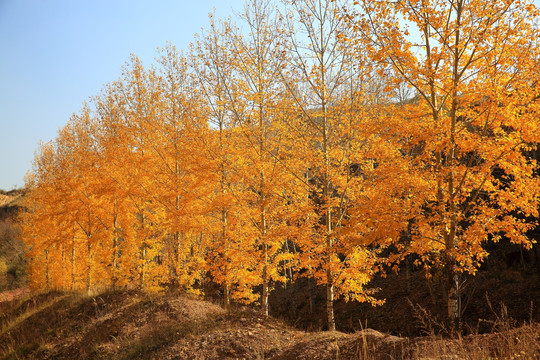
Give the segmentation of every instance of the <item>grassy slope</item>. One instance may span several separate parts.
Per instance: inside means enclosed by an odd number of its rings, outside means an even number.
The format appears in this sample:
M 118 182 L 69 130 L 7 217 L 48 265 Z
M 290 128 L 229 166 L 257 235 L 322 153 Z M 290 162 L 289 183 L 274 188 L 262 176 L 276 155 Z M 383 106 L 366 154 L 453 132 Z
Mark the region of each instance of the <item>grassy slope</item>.
M 89 358 L 120 359 L 293 359 L 337 359 L 439 358 L 450 353 L 464 359 L 483 359 L 488 357 L 533 359 L 540 356 L 540 324 L 531 324 L 515 329 L 505 329 L 495 334 L 470 336 L 454 340 L 429 337 L 407 339 L 383 334 L 370 329 L 353 333 L 327 332 L 308 333 L 294 329 L 275 319 L 262 316 L 247 308 L 227 312 L 213 303 L 170 294 L 152 296 L 133 291 L 117 291 L 91 297 L 56 292 L 25 297 L 0 303 L 0 359 L 85 359 Z

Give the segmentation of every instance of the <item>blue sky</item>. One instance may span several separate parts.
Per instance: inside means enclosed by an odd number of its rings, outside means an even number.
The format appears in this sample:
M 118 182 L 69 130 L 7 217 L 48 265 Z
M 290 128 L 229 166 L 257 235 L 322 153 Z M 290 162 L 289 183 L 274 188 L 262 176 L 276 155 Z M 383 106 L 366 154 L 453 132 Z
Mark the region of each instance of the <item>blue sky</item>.
M 187 49 L 195 34 L 208 25 L 208 13 L 215 9 L 217 18 L 225 17 L 243 9 L 244 0 L 199 0 L 195 1 L 175 0 L 92 0 L 88 1 L 70 0 L 0 0 L 0 189 L 8 190 L 24 186 L 24 176 L 31 167 L 34 154 L 40 140 L 47 141 L 55 138 L 59 128 L 66 124 L 71 114 L 78 111 L 86 99 L 98 93 L 106 83 L 116 80 L 121 75 L 121 68 L 132 53 L 138 56 L 146 65 L 150 65 L 156 55 L 156 49 L 170 42 L 180 49 Z
M 208 13 L 216 9 L 216 18 L 223 18 L 243 9 L 244 0 L 81 0 L 0 0 L 0 189 L 8 190 L 23 186 L 25 173 L 31 169 L 34 153 L 40 140 L 47 141 L 55 138 L 59 128 L 65 125 L 72 113 L 79 111 L 84 101 L 99 92 L 107 83 L 115 80 L 120 76 L 122 67 L 132 53 L 138 56 L 147 66 L 153 62 L 157 47 L 162 47 L 169 41 L 180 49 L 187 49 L 195 34 L 208 25 Z M 535 0 L 536 5 L 540 5 L 540 0 Z

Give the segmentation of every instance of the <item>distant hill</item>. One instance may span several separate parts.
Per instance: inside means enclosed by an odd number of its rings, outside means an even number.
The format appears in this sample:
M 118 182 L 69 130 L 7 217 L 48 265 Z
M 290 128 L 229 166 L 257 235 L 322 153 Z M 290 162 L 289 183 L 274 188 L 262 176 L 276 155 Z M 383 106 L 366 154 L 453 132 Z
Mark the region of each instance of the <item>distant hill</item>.
M 8 191 L 2 190 L 0 188 L 0 220 L 13 217 L 23 205 L 21 203 L 27 190 L 21 189 L 16 189 Z
M 13 189 L 8 191 L 1 189 L 0 190 L 0 195 L 2 195 L 12 197 L 17 197 L 26 193 L 26 190 L 21 188 L 16 188 L 18 189 Z
M 17 197 L 4 194 L 0 193 L 0 207 L 3 207 L 8 206 L 17 199 Z
M 19 237 L 19 230 L 16 221 L 16 216 L 23 207 L 22 203 L 26 191 L 23 189 L 15 189 L 10 191 L 0 190 L 0 291 L 18 288 L 25 285 L 27 277 L 26 277 L 24 253 L 24 245 Z

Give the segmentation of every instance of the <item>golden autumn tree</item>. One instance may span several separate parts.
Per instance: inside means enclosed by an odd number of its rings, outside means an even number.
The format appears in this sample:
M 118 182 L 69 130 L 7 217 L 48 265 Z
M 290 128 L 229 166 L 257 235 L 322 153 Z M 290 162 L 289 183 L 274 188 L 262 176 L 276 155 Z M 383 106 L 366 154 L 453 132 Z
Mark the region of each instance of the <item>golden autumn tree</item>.
M 159 290 L 163 284 L 174 283 L 191 291 L 193 283 L 202 277 L 201 235 L 196 229 L 196 201 L 200 196 L 199 188 L 207 188 L 203 178 L 194 172 L 193 163 L 199 171 L 199 161 L 192 145 L 200 127 L 194 111 L 196 104 L 194 96 L 187 98 L 188 92 L 183 81 L 186 77 L 185 64 L 172 49 L 161 59 L 164 72 L 146 71 L 135 57 L 124 69 L 123 77 L 108 86 L 100 96 L 94 97 L 91 106 L 86 106 L 61 129 L 55 142 L 45 147 L 37 159 L 30 186 L 34 189 L 30 198 L 32 211 L 27 215 L 28 227 L 25 236 L 31 244 L 37 263 L 45 263 L 47 281 L 41 281 L 43 288 L 85 288 L 88 293 L 105 287 L 132 286 L 137 282 L 141 288 L 150 291 Z M 42 218 L 48 230 L 41 238 L 34 235 Z M 54 217 L 54 221 L 46 221 L 47 217 Z M 66 285 L 67 279 L 71 279 L 71 286 Z M 192 241 L 199 247 L 194 248 Z
M 92 292 L 94 285 L 94 275 L 95 269 L 93 257 L 99 225 L 94 212 L 96 210 L 91 199 L 94 185 L 90 167 L 93 157 L 91 135 L 88 131 L 91 123 L 89 107 L 85 107 L 79 114 L 74 114 L 66 125 L 60 130 L 56 140 L 56 152 L 58 160 L 58 166 L 52 174 L 54 180 L 55 193 L 62 198 L 61 202 L 64 213 L 59 213 L 56 219 L 72 227 L 73 232 L 71 239 L 66 237 L 62 239 L 63 246 L 69 247 L 72 259 L 72 287 L 78 289 L 84 288 L 87 293 Z
M 201 279 L 203 263 L 201 244 L 201 202 L 207 187 L 200 165 L 204 157 L 197 147 L 197 139 L 206 126 L 198 113 L 198 101 L 193 90 L 192 78 L 187 70 L 187 61 L 170 45 L 160 51 L 156 66 L 146 70 L 137 58 L 133 57 L 131 63 L 126 66 L 123 77 L 111 86 L 98 102 L 103 121 L 102 128 L 107 129 L 104 139 L 107 143 L 103 148 L 110 154 L 105 164 L 116 164 L 105 173 L 119 186 L 135 208 L 141 227 L 136 233 L 140 237 L 134 242 L 139 250 L 141 277 L 151 281 L 150 286 L 157 290 L 165 284 L 197 292 L 193 285 Z M 144 223 L 151 225 L 147 232 L 142 231 Z M 140 164 L 138 168 L 133 169 L 133 164 Z M 122 154 L 123 159 L 114 159 Z
M 207 158 L 204 164 L 210 176 L 206 180 L 213 185 L 212 193 L 207 199 L 207 227 L 211 237 L 207 247 L 206 262 L 208 271 L 214 281 L 223 287 L 225 307 L 228 307 L 232 299 L 252 303 L 257 297 L 253 292 L 253 287 L 259 284 L 259 277 L 254 273 L 257 263 L 254 243 L 256 235 L 252 228 L 245 224 L 250 221 L 248 214 L 242 210 L 244 200 L 242 195 L 246 190 L 240 169 L 243 165 L 246 140 L 240 134 L 238 125 L 230 106 L 231 94 L 237 85 L 231 75 L 234 71 L 232 57 L 233 41 L 230 22 L 216 23 L 211 15 L 209 30 L 203 34 L 193 46 L 192 53 L 192 63 L 194 74 L 197 80 L 197 88 L 205 104 L 201 115 L 206 118 L 210 128 L 200 138 L 201 149 Z
M 74 209 L 71 205 L 73 198 L 69 194 L 67 187 L 62 181 L 62 174 L 64 166 L 72 160 L 69 153 L 63 151 L 63 144 L 56 142 L 51 142 L 40 146 L 34 161 L 33 171 L 27 178 L 26 186 L 30 190 L 26 200 L 28 211 L 21 216 L 23 239 L 28 246 L 30 287 L 35 290 L 48 290 L 52 289 L 75 290 L 88 289 L 85 285 L 86 276 L 82 277 L 88 268 L 87 258 L 75 258 L 76 239 L 75 216 Z M 68 263 L 71 269 L 65 269 Z M 70 276 L 66 276 L 69 270 Z
M 165 282 L 164 265 L 161 259 L 163 252 L 164 244 L 161 238 L 164 234 L 158 225 L 163 223 L 164 214 L 163 205 L 156 197 L 158 188 L 156 182 L 160 161 L 158 143 L 155 138 L 155 125 L 158 121 L 161 100 L 155 72 L 146 70 L 140 60 L 133 55 L 131 60 L 124 68 L 123 75 L 114 85 L 114 95 L 117 108 L 115 115 L 120 116 L 118 129 L 126 145 L 126 149 L 120 162 L 122 178 L 121 182 L 125 184 L 131 201 L 132 212 L 131 228 L 129 232 L 132 251 L 136 251 L 137 276 L 141 288 L 150 291 L 157 291 L 161 289 L 161 284 Z
M 99 175 L 102 196 L 109 197 L 108 226 L 113 240 L 113 249 L 112 253 L 114 281 L 118 286 L 132 286 L 136 284 L 143 289 L 151 291 L 160 290 L 160 284 L 168 281 L 167 276 L 161 273 L 163 267 L 156 262 L 161 254 L 162 245 L 159 241 L 159 232 L 155 226 L 161 218 L 158 210 L 159 204 L 154 198 L 153 180 L 156 173 L 156 157 L 151 144 L 154 139 L 148 135 L 151 131 L 150 123 L 156 120 L 159 100 L 155 81 L 136 57 L 132 57 L 129 63 L 124 66 L 122 78 L 106 86 L 101 95 L 92 98 L 99 124 L 96 130 L 100 148 L 99 154 L 100 166 L 96 171 Z
M 365 190 L 366 172 L 370 166 L 371 139 L 366 134 L 366 77 L 370 73 L 365 60 L 353 55 L 349 48 L 342 43 L 342 38 L 348 31 L 343 20 L 335 15 L 344 3 L 320 0 L 286 1 L 289 30 L 288 48 L 290 65 L 289 73 L 283 75 L 283 79 L 295 103 L 298 118 L 290 123 L 290 133 L 296 136 L 295 149 L 304 166 L 306 185 L 310 193 L 312 227 L 310 236 L 304 237 L 301 243 L 301 266 L 307 269 L 309 274 L 326 286 L 326 309 L 329 330 L 335 330 L 334 303 L 336 296 L 363 301 L 378 302 L 371 296 L 372 291 L 365 287 L 375 270 L 375 253 L 368 246 L 367 238 L 362 234 L 346 231 L 351 214 L 349 210 Z
M 211 187 L 206 181 L 208 169 L 204 167 L 205 157 L 199 146 L 199 138 L 205 133 L 208 126 L 206 119 L 202 117 L 199 93 L 194 90 L 195 81 L 188 67 L 188 60 L 177 51 L 174 46 L 169 45 L 160 51 L 156 79 L 160 100 L 157 119 L 151 124 L 151 133 L 157 168 L 154 179 L 155 184 L 154 188 L 155 198 L 163 208 L 164 220 L 161 226 L 166 235 L 163 239 L 166 249 L 166 257 L 174 283 L 190 291 L 198 291 L 193 288 L 194 282 L 199 282 L 204 274 L 204 251 L 202 241 L 204 229 L 204 199 L 208 198 Z
M 133 286 L 138 283 L 141 288 L 150 291 L 159 290 L 163 284 L 174 283 L 189 291 L 193 289 L 193 284 L 203 277 L 200 210 L 200 189 L 207 189 L 200 161 L 202 155 L 196 151 L 195 139 L 205 126 L 196 114 L 197 101 L 188 87 L 185 63 L 172 48 L 160 59 L 161 69 L 145 70 L 137 58 L 133 56 L 119 80 L 108 85 L 102 94 L 94 98 L 60 130 L 56 141 L 44 146 L 36 158 L 34 173 L 29 179 L 29 186 L 32 190 L 29 200 L 31 210 L 25 217 L 24 236 L 31 248 L 33 268 L 47 270 L 31 278 L 36 288 L 57 288 L 92 291 L 111 286 Z
M 258 266 L 253 270 L 257 280 L 262 286 L 261 297 L 261 307 L 264 314 L 269 315 L 269 297 L 272 282 L 282 282 L 286 280 L 283 267 L 293 264 L 292 254 L 286 250 L 290 242 L 294 237 L 292 233 L 294 212 L 291 202 L 296 202 L 295 195 L 305 191 L 290 170 L 291 147 L 283 133 L 286 129 L 287 113 L 291 105 L 290 98 L 285 85 L 281 79 L 281 75 L 286 64 L 286 53 L 283 40 L 285 35 L 283 22 L 271 1 L 253 0 L 246 3 L 245 9 L 239 16 L 239 25 L 230 23 L 228 31 L 223 36 L 229 36 L 230 52 L 230 68 L 221 74 L 224 78 L 224 106 L 228 109 L 240 135 L 239 143 L 243 144 L 242 162 L 237 170 L 244 190 L 237 194 L 241 204 L 241 209 L 248 219 L 245 230 L 255 236 L 254 253 Z M 245 27 L 245 31 L 241 32 L 236 26 Z
M 79 115 L 73 115 L 69 123 L 61 130 L 55 142 L 44 146 L 35 163 L 33 175 L 30 176 L 28 185 L 31 190 L 28 202 L 31 210 L 25 217 L 28 223 L 24 233 L 32 252 L 43 246 L 45 251 L 47 286 L 41 288 L 70 289 L 84 289 L 88 292 L 94 291 L 96 287 L 108 287 L 108 280 L 102 259 L 108 258 L 103 255 L 109 251 L 108 244 L 103 241 L 104 229 L 100 209 L 104 204 L 96 196 L 98 183 L 94 174 L 95 160 L 95 140 L 92 135 L 95 124 L 89 115 L 89 110 L 86 106 Z M 39 224 L 44 220 L 48 226 L 42 229 Z M 39 228 L 39 235 L 32 235 Z
M 87 263 L 84 268 L 75 266 L 72 270 L 72 281 L 77 284 L 77 278 L 84 279 L 87 292 L 97 291 L 110 286 L 115 271 L 110 271 L 111 257 L 114 241 L 110 235 L 111 230 L 108 219 L 111 204 L 98 171 L 101 167 L 99 155 L 100 149 L 97 134 L 99 124 L 94 117 L 89 107 L 85 105 L 79 114 L 74 114 L 66 126 L 60 130 L 56 140 L 59 166 L 55 174 L 58 194 L 62 196 L 63 210 L 59 217 L 73 232 L 72 238 L 68 237 L 63 239 L 63 246 L 70 250 L 73 264 Z
M 138 281 L 139 255 L 139 251 L 135 235 L 135 227 L 137 210 L 136 206 L 138 203 L 135 197 L 139 194 L 134 190 L 134 186 L 130 179 L 130 165 L 126 161 L 132 153 L 132 148 L 128 140 L 129 131 L 126 123 L 121 115 L 121 104 L 119 95 L 116 90 L 119 86 L 118 82 L 107 85 L 101 94 L 93 98 L 93 103 L 95 110 L 95 115 L 99 123 L 96 136 L 98 140 L 100 148 L 98 155 L 100 165 L 98 171 L 102 196 L 108 198 L 108 207 L 103 219 L 107 226 L 112 243 L 110 257 L 111 277 L 111 284 L 113 288 L 130 286 Z
M 27 247 L 27 269 L 29 277 L 29 287 L 34 290 L 39 289 L 51 289 L 51 284 L 49 249 L 51 240 L 54 236 L 55 226 L 55 221 L 47 221 L 47 219 L 54 219 L 50 205 L 46 200 L 47 194 L 52 194 L 51 189 L 54 181 L 53 174 L 55 166 L 55 155 L 54 144 L 50 143 L 45 144 L 41 144 L 36 152 L 33 164 L 33 172 L 26 177 L 26 188 L 30 189 L 25 202 L 28 210 L 20 216 L 21 232 L 24 241 Z
M 536 39 L 540 35 L 534 23 L 538 18 L 538 11 L 530 1 L 508 1 L 450 0 L 424 1 L 409 0 L 394 2 L 359 1 L 344 16 L 356 34 L 348 40 L 368 48 L 371 57 L 378 65 L 378 71 L 391 79 L 396 86 L 404 83 L 414 91 L 414 97 L 405 103 L 390 105 L 376 120 L 387 124 L 402 141 L 402 152 L 410 164 L 407 169 L 408 175 L 419 180 L 414 190 L 395 199 L 399 201 L 416 196 L 416 206 L 410 206 L 409 229 L 410 243 L 405 251 L 419 254 L 425 266 L 443 269 L 446 279 L 447 315 L 454 321 L 459 321 L 461 311 L 459 307 L 460 273 L 467 272 L 474 274 L 482 260 L 488 255 L 481 245 L 489 240 L 498 241 L 502 236 L 514 243 L 530 246 L 532 241 L 526 235 L 538 215 L 538 180 L 533 174 L 538 165 L 525 154 L 536 147 L 540 133 L 538 127 L 538 73 L 538 50 Z

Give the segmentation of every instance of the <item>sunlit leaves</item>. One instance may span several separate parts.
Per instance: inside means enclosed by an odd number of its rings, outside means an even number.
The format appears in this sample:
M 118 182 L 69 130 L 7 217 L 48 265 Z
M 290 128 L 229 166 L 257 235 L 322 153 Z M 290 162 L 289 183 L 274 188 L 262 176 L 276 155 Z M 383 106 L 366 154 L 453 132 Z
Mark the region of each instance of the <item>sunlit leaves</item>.
M 534 153 L 539 140 L 539 93 L 537 9 L 527 1 L 451 1 L 345 2 L 320 0 L 284 1 L 278 12 L 272 1 L 250 0 L 237 22 L 210 19 L 210 26 L 199 35 L 186 55 L 169 45 L 160 51 L 155 65 L 147 68 L 133 55 L 118 80 L 109 84 L 61 129 L 56 140 L 39 148 L 28 184 L 32 191 L 28 199 L 29 212 L 23 217 L 24 236 L 28 246 L 31 287 L 94 291 L 106 287 L 136 286 L 151 292 L 170 286 L 201 295 L 209 279 L 221 287 L 226 301 L 257 302 L 268 312 L 268 295 L 275 283 L 293 281 L 299 275 L 311 277 L 327 287 L 328 326 L 332 329 L 334 296 L 379 304 L 368 284 L 376 272 L 395 265 L 409 254 L 416 254 L 418 266 L 445 269 L 447 273 L 474 272 L 485 257 L 484 242 L 504 238 L 529 247 L 528 233 L 538 216 L 539 184 Z

